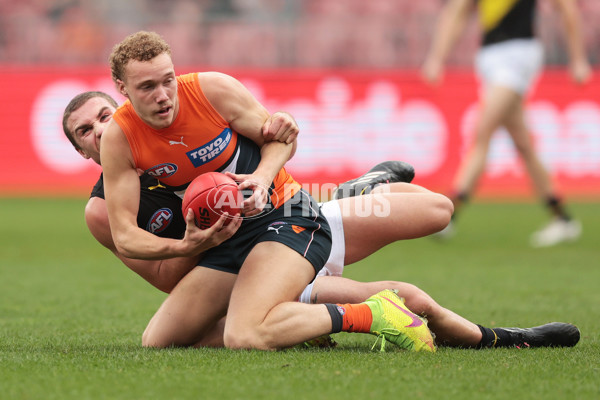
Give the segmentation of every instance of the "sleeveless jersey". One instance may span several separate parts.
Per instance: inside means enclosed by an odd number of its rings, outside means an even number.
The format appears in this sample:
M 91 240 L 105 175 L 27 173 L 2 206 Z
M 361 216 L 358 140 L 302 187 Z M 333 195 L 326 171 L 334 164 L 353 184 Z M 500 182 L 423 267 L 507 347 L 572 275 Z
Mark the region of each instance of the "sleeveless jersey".
M 478 4 L 478 12 L 480 23 L 483 29 L 482 45 L 488 45 L 514 39 L 529 39 L 534 37 L 534 13 L 536 5 L 536 0 L 476 0 Z
M 252 174 L 260 161 L 260 149 L 255 143 L 232 130 L 230 126 L 212 106 L 202 91 L 197 73 L 177 76 L 177 87 L 179 103 L 178 115 L 169 127 L 158 130 L 152 128 L 142 121 L 128 100 L 118 108 L 113 117 L 123 131 L 129 143 L 136 167 L 157 179 L 172 191 L 183 191 L 196 176 L 211 171 L 227 171 L 240 174 Z M 299 190 L 300 186 L 283 167 L 276 176 L 271 186 L 273 190 L 271 201 L 274 207 L 278 207 L 290 198 Z
M 159 185 L 156 179 L 144 173 L 140 178 L 140 184 L 141 188 L 139 208 L 137 218 L 137 223 L 140 228 L 161 237 L 179 239 L 183 237 L 186 228 L 186 224 L 181 212 L 182 204 L 182 199 L 164 187 Z M 103 183 L 103 175 L 101 174 L 91 193 L 90 197 L 97 197 L 105 199 Z

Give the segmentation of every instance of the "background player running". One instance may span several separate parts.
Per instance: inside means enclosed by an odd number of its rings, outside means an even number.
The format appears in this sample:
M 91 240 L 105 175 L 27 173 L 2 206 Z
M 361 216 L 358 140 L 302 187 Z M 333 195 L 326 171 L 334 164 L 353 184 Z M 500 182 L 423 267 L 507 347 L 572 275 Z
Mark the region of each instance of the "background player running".
M 452 198 L 457 213 L 471 197 L 484 170 L 492 136 L 501 126 L 506 129 L 530 177 L 537 194 L 551 213 L 552 219 L 548 225 L 531 236 L 531 244 L 536 247 L 551 246 L 561 242 L 577 240 L 581 232 L 580 222 L 573 219 L 566 209 L 563 201 L 559 195 L 546 168 L 535 151 L 533 139 L 525 117 L 525 106 L 526 98 L 543 65 L 543 50 L 541 44 L 535 37 L 536 0 L 449 0 L 445 6 L 432 42 L 431 49 L 422 68 L 423 76 L 427 82 L 437 83 L 441 80 L 444 61 L 466 23 L 471 10 L 476 4 L 483 33 L 475 67 L 482 87 L 476 126 L 470 149 L 462 161 L 455 177 Z M 576 84 L 585 82 L 590 78 L 591 70 L 585 54 L 576 0 L 552 0 L 564 21 L 570 60 L 570 73 Z M 452 232 L 452 223 L 442 232 L 448 237 Z

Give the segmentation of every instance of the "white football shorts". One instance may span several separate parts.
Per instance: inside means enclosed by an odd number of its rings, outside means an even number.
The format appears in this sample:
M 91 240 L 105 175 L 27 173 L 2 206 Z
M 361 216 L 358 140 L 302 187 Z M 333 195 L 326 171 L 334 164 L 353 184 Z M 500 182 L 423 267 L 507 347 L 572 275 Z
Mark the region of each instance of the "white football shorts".
M 523 95 L 531 89 L 539 74 L 543 66 L 543 48 L 540 42 L 536 39 L 513 39 L 498 43 L 484 46 L 479 51 L 475 60 L 475 68 L 483 89 L 492 86 L 500 86 L 510 88 Z
M 332 246 L 330 255 L 325 265 L 316 276 L 342 276 L 344 267 L 345 249 L 345 243 L 342 216 L 340 207 L 338 201 L 330 201 L 325 203 L 320 204 L 322 213 L 329 223 L 332 236 Z M 304 290 L 300 296 L 299 302 L 310 303 L 310 299 L 314 283 L 314 279 Z

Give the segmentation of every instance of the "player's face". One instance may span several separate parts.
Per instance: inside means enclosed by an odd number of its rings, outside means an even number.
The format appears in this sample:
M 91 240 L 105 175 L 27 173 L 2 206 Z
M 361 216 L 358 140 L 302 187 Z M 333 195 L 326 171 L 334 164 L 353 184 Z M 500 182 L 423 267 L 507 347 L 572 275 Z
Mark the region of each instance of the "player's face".
M 151 127 L 155 129 L 166 128 L 172 124 L 178 112 L 177 83 L 173 64 L 171 58 L 168 54 L 164 53 L 148 61 L 129 61 L 125 69 L 125 82 L 117 81 L 118 87 L 122 94 L 129 98 L 138 116 Z
M 67 121 L 67 125 L 76 142 L 81 148 L 77 150 L 83 157 L 92 159 L 100 165 L 100 139 L 105 128 L 111 120 L 115 109 L 106 99 L 99 97 L 95 97 L 90 99 L 70 115 Z

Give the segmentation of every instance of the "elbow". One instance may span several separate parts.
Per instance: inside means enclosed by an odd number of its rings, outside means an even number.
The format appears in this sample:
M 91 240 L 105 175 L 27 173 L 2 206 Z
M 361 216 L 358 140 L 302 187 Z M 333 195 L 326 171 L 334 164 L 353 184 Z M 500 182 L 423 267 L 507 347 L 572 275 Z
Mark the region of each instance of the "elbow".
M 128 235 L 124 234 L 116 233 L 113 230 L 113 241 L 116 249 L 118 253 L 127 258 L 138 259 L 140 258 L 138 254 L 131 248 L 127 239 Z
M 297 148 L 297 139 L 294 139 L 294 140 L 291 145 L 292 145 L 291 153 L 290 154 L 288 158 L 288 161 L 292 159 L 294 156 L 296 152 Z
M 127 258 L 136 259 L 140 259 L 142 258 L 138 257 L 136 253 L 129 251 L 128 251 L 126 247 L 121 246 L 117 244 L 116 247 L 117 251 L 125 257 Z

